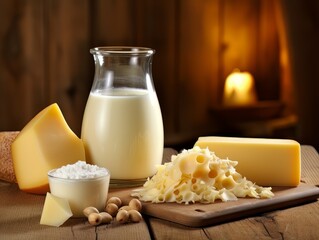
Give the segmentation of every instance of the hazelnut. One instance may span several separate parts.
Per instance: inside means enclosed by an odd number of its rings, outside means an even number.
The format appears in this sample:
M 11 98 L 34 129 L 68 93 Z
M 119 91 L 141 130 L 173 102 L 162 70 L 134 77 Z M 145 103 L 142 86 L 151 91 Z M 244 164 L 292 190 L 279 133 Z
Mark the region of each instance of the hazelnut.
M 88 220 L 91 225 L 99 225 L 102 221 L 102 216 L 98 213 L 92 213 L 88 216 Z
M 101 218 L 101 223 L 109 223 L 111 222 L 113 218 L 109 213 L 105 212 L 101 212 L 100 215 L 102 219 Z
M 91 207 L 88 207 L 83 210 L 83 214 L 87 217 L 92 213 L 99 213 L 98 209 L 95 208 L 95 207 L 89 206 Z
M 118 197 L 112 197 L 110 198 L 109 198 L 106 204 L 107 205 L 111 203 L 113 203 L 117 205 L 119 209 L 122 205 L 122 202 L 120 198 Z
M 129 215 L 129 220 L 132 222 L 136 223 L 141 221 L 142 219 L 142 215 L 136 210 L 133 209 L 128 211 Z
M 111 215 L 111 216 L 115 217 L 118 211 L 118 206 L 114 203 L 108 203 L 105 209 L 105 211 Z
M 128 211 L 124 210 L 120 210 L 117 214 L 116 216 L 116 220 L 120 223 L 126 223 L 129 219 L 129 215 Z
M 134 209 L 140 212 L 142 208 L 142 203 L 137 199 L 133 198 L 132 201 L 131 199 L 128 206 L 132 209 Z

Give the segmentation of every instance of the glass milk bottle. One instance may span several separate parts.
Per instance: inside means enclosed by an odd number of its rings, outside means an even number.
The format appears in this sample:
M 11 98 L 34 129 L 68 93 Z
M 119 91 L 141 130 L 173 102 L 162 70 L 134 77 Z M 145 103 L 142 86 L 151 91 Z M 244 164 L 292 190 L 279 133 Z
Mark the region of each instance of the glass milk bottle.
M 93 83 L 83 117 L 81 137 L 84 143 L 86 151 L 87 162 L 106 168 L 110 171 L 111 176 L 110 187 L 116 187 L 135 186 L 142 185 L 146 179 L 156 173 L 156 165 L 161 164 L 163 152 L 163 125 L 161 112 L 157 96 L 154 88 L 151 69 L 154 50 L 148 48 L 134 47 L 100 47 L 89 50 L 93 55 L 95 63 L 95 74 Z

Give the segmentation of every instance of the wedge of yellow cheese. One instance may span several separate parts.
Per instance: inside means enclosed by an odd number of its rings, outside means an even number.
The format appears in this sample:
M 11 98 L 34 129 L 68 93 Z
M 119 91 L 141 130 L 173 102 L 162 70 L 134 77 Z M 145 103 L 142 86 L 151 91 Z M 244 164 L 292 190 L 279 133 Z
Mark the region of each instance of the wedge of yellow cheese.
M 55 196 L 49 193 L 47 193 L 40 221 L 40 224 L 58 227 L 62 225 L 65 222 L 73 215 L 70 208 L 68 201 L 68 200 Z
M 203 148 L 209 148 L 209 150 L 214 152 L 219 158 L 227 158 L 234 161 L 238 161 L 238 165 L 236 167 L 237 171 L 249 180 L 261 186 L 296 186 L 300 183 L 301 168 L 300 145 L 297 141 L 285 139 L 246 138 L 218 137 L 200 137 L 194 145 Z
M 57 104 L 52 104 L 43 110 L 32 119 L 22 130 L 14 141 L 11 146 L 14 169 L 17 181 L 20 189 L 27 192 L 39 194 L 44 194 L 49 191 L 48 178 L 47 174 L 49 170 L 60 167 L 67 164 L 72 164 L 79 160 L 85 160 L 85 152 L 83 143 L 68 126 Z

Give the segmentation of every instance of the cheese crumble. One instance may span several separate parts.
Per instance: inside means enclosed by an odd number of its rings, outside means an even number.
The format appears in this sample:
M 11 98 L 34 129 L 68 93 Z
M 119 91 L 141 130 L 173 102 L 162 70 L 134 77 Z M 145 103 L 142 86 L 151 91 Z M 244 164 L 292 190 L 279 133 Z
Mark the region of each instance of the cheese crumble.
M 171 202 L 184 203 L 186 204 L 198 202 L 203 203 L 212 203 L 218 199 L 225 201 L 230 201 L 245 197 L 260 198 L 272 198 L 274 195 L 271 187 L 261 187 L 248 180 L 236 171 L 235 167 L 238 162 L 227 159 L 220 159 L 212 152 L 207 149 L 202 149 L 196 146 L 192 149 L 184 150 L 178 155 L 173 155 L 170 162 L 157 166 L 157 173 L 146 181 L 142 188 L 134 190 L 130 196 L 137 197 L 143 201 L 149 201 L 154 203 Z

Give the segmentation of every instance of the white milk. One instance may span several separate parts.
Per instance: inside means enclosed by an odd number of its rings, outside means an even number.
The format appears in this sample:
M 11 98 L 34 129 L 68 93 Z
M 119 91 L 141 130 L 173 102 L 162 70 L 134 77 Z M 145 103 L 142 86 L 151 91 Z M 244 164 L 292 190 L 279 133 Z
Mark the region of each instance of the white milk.
M 160 108 L 156 95 L 145 90 L 124 88 L 110 90 L 100 93 L 91 93 L 88 99 L 84 115 L 82 126 L 82 138 L 85 145 L 88 162 L 108 169 L 111 174 L 111 179 L 139 179 L 148 177 L 156 173 L 156 164 L 161 164 L 163 149 L 163 126 Z

